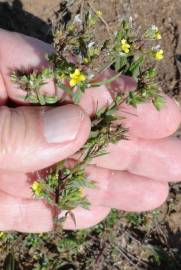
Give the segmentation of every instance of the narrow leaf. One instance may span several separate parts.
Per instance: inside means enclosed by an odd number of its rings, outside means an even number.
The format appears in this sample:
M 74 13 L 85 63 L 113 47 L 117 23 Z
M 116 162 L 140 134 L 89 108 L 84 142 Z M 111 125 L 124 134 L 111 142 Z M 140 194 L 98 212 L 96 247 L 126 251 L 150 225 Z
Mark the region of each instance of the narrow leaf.
M 92 83 L 90 85 L 91 87 L 95 87 L 110 83 L 119 78 L 122 72 L 119 73 L 109 79 L 101 81 L 102 82 Z
M 4 270 L 15 270 L 15 259 L 12 253 L 9 253 L 6 257 L 4 262 L 3 269 Z
M 115 64 L 115 68 L 116 72 L 119 72 L 124 65 L 126 64 L 126 59 L 128 58 L 124 57 L 118 57 L 116 60 Z
M 165 101 L 164 97 L 160 96 L 158 96 L 154 98 L 153 101 L 152 101 L 155 107 L 158 111 L 165 105 Z
M 40 103 L 41 106 L 42 104 L 42 106 L 46 104 L 45 97 L 43 95 L 39 94 L 37 95 Z
M 59 81 L 57 81 L 56 84 L 59 88 L 63 89 L 67 94 L 72 95 L 73 92 L 71 91 L 73 90 L 61 82 Z
M 73 221 L 76 228 L 76 219 L 74 213 L 72 211 L 68 211 L 68 213 Z
M 54 104 L 58 102 L 59 98 L 56 96 L 46 96 L 45 99 L 46 103 L 50 104 Z
M 140 66 L 144 61 L 144 56 L 143 55 L 141 56 L 133 63 L 132 64 L 128 70 L 128 74 L 133 76 L 136 72 Z

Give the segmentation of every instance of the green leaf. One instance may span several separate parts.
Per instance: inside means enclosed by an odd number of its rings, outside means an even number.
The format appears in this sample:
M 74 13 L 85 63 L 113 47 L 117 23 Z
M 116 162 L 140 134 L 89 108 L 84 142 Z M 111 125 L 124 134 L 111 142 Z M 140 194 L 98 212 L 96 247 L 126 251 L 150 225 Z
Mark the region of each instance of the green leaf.
M 122 22 L 122 26 L 124 30 L 129 30 L 130 27 L 129 22 L 128 20 L 123 20 Z
M 42 72 L 42 76 L 46 78 L 50 78 L 53 74 L 53 70 L 49 68 L 45 68 Z
M 68 213 L 70 216 L 76 228 L 76 219 L 74 213 L 72 211 L 68 211 Z
M 147 70 L 144 74 L 144 78 L 148 79 L 153 78 L 155 77 L 157 73 L 155 68 L 151 68 Z
M 39 99 L 40 105 L 44 106 L 42 105 L 46 105 L 45 97 L 43 95 L 39 94 L 37 95 L 38 97 L 38 101 Z
M 96 87 L 110 83 L 119 78 L 122 73 L 123 72 L 119 72 L 119 73 L 109 79 L 101 81 L 101 82 L 92 83 L 91 82 L 90 87 Z
M 94 158 L 103 156 L 108 154 L 108 152 L 104 152 L 106 151 L 102 152 L 97 154 L 95 154 Z
M 107 108 L 108 107 L 104 106 L 103 107 L 99 109 L 96 113 L 96 115 L 99 119 L 103 113 L 104 114 Z
M 90 208 L 90 203 L 87 199 L 86 197 L 83 201 L 82 199 L 81 206 L 83 208 L 89 210 Z
M 14 72 L 10 75 L 11 81 L 16 82 L 17 82 L 17 76 L 16 72 Z
M 138 213 L 139 214 L 135 213 L 130 213 L 126 214 L 125 218 L 128 219 L 126 220 L 136 226 L 142 225 L 144 222 L 144 217 L 143 215 Z
M 144 59 L 144 55 L 140 56 L 134 63 L 132 63 L 127 72 L 130 76 L 134 76 L 135 74 L 138 70 L 140 66 L 144 61 L 145 57 Z
M 24 99 L 28 101 L 29 101 L 34 104 L 38 104 L 39 102 L 40 101 L 36 98 L 38 97 L 32 94 L 30 94 L 28 93 Z
M 75 91 L 77 92 L 72 93 L 72 98 L 75 104 L 78 104 L 80 101 L 81 95 L 82 97 L 82 92 L 80 88 L 79 88 Z
M 72 95 L 73 93 L 72 89 L 67 86 L 61 82 L 59 81 L 57 81 L 56 84 L 59 88 L 63 89 L 67 94 Z
M 56 96 L 45 96 L 45 100 L 47 104 L 54 104 L 58 102 L 59 98 Z
M 6 257 L 4 262 L 3 269 L 4 270 L 15 270 L 15 259 L 12 253 L 9 253 Z
M 128 96 L 127 101 L 128 104 L 133 106 L 136 107 L 136 105 L 144 101 L 144 98 L 140 96 L 137 92 L 133 91 L 130 91 Z
M 88 27 L 92 27 L 93 26 L 97 23 L 98 17 L 93 15 L 90 13 L 89 14 L 88 23 Z
M 119 72 L 124 65 L 125 65 L 127 61 L 127 57 L 123 56 L 119 56 L 121 57 L 117 57 L 114 67 L 115 67 L 116 72 Z
M 96 187 L 96 183 L 92 181 L 85 181 L 85 187 L 93 189 L 97 188 Z
M 165 101 L 164 97 L 160 96 L 156 96 L 158 97 L 155 97 L 152 101 L 155 107 L 159 112 L 161 108 L 165 105 Z

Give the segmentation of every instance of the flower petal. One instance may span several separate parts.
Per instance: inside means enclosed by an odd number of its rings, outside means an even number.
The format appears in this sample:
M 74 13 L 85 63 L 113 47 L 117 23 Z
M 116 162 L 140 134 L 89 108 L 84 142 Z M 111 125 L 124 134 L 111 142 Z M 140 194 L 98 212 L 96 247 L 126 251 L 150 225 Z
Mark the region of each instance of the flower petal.
M 75 69 L 74 74 L 74 76 L 79 76 L 80 74 L 80 70 L 79 69 Z
M 74 87 L 76 84 L 76 82 L 73 78 L 72 81 L 71 79 L 69 83 L 71 87 Z

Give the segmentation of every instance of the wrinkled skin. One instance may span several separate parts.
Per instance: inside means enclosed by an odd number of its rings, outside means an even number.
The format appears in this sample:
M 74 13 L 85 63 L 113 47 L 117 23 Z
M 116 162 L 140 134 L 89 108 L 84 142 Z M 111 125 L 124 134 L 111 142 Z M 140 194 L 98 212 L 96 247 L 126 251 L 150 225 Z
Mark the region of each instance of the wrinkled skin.
M 133 90 L 136 85 L 133 79 L 123 76 L 116 83 L 98 88 L 87 90 L 82 99 L 79 106 L 75 105 L 66 105 L 55 108 L 46 108 L 30 106 L 23 101 L 22 96 L 25 96 L 25 92 L 10 81 L 9 74 L 11 70 L 23 68 L 27 69 L 32 67 L 45 66 L 44 54 L 52 50 L 50 46 L 38 40 L 18 34 L 0 30 L 0 117 L 0 230 L 15 230 L 25 232 L 40 232 L 52 230 L 53 224 L 53 210 L 41 200 L 33 200 L 30 186 L 32 181 L 38 177 L 33 172 L 42 170 L 65 158 L 71 157 L 87 140 L 90 130 L 90 120 L 89 116 L 94 114 L 97 107 L 109 104 L 118 90 L 125 91 Z M 91 203 L 91 211 L 78 208 L 74 210 L 78 228 L 85 228 L 96 224 L 106 217 L 111 208 L 115 208 L 128 211 L 141 211 L 150 210 L 160 206 L 168 198 L 168 181 L 179 181 L 181 177 L 181 141 L 170 136 L 176 131 L 180 124 L 181 116 L 180 110 L 174 100 L 166 96 L 166 104 L 160 112 L 156 111 L 151 103 L 142 104 L 135 108 L 125 104 L 120 107 L 118 113 L 126 117 L 122 122 L 129 130 L 129 140 L 121 141 L 117 144 L 108 146 L 109 154 L 95 159 L 86 169 L 89 178 L 97 182 L 97 190 L 84 190 Z M 42 87 L 41 92 L 52 94 L 56 92 L 54 82 L 50 81 Z M 69 217 L 64 225 L 65 229 L 75 229 L 73 222 Z M 8 99 L 12 100 L 15 104 L 22 105 L 12 109 L 5 106 Z M 103 77 L 111 76 L 108 71 Z M 58 91 L 59 95 L 62 95 L 62 91 Z M 49 116 L 45 117 L 49 111 Z

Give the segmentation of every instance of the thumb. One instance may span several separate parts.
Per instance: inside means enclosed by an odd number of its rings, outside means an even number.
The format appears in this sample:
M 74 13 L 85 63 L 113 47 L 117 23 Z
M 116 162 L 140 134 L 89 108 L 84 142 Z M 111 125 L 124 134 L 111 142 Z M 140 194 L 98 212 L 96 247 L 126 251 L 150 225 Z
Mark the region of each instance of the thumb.
M 0 170 L 16 171 L 23 172 L 29 172 L 42 169 L 68 157 L 76 152 L 86 141 L 89 135 L 90 129 L 90 120 L 86 113 L 78 106 L 74 105 L 66 105 L 59 107 L 20 107 L 13 109 L 4 106 L 0 107 Z

